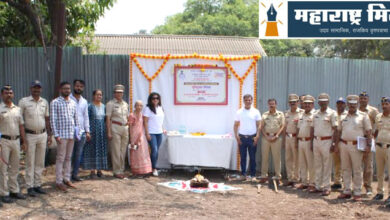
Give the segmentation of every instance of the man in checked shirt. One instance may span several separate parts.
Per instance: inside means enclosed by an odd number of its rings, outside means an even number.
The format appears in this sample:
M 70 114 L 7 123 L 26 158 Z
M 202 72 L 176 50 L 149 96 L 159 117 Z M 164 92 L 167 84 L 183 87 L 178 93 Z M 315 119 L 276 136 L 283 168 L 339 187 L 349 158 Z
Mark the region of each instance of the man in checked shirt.
M 74 143 L 75 131 L 77 132 L 79 126 L 77 114 L 76 103 L 70 98 L 71 90 L 71 86 L 69 82 L 62 82 L 60 85 L 60 96 L 52 101 L 50 105 L 50 122 L 55 139 L 57 143 L 56 170 L 56 188 L 64 192 L 68 191 L 66 186 L 73 188 L 77 188 L 70 182 L 71 162 L 71 158 L 73 150 Z

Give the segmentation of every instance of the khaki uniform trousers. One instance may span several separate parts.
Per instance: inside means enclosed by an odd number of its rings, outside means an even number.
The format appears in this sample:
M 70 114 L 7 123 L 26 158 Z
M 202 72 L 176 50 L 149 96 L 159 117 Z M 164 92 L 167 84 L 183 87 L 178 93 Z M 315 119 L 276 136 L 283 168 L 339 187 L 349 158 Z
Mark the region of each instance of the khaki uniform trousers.
M 384 194 L 384 174 L 386 166 L 388 166 L 388 170 L 390 171 L 390 160 L 389 162 L 390 154 L 390 148 L 385 147 L 379 147 L 377 144 L 376 147 L 376 155 L 375 153 L 376 158 L 377 178 L 378 179 L 377 192 L 379 194 Z M 388 188 L 388 192 L 390 196 L 390 181 L 389 179 Z
M 315 185 L 317 190 L 321 190 L 322 189 L 326 190 L 330 190 L 331 181 L 332 165 L 332 156 L 330 152 L 330 149 L 332 145 L 332 140 L 322 140 L 314 139 L 313 144 L 314 161 L 315 173 Z
M 351 195 L 352 185 L 353 181 L 353 189 L 354 195 L 359 196 L 361 195 L 361 191 L 363 180 L 362 162 L 363 156 L 363 152 L 358 150 L 356 145 L 346 144 L 342 142 L 339 143 L 340 149 L 341 163 L 343 174 L 344 188 L 343 193 L 346 194 Z
M 370 151 L 369 153 L 364 153 L 363 156 L 363 179 L 364 185 L 367 190 L 372 190 L 373 171 L 373 152 Z
M 8 196 L 10 192 L 17 193 L 20 191 L 19 186 L 17 179 L 19 173 L 20 151 L 20 139 L 14 140 L 9 140 L 2 138 L 0 140 L 2 159 L 4 160 L 0 160 L 0 194 L 3 196 Z
M 297 182 L 299 179 L 299 174 L 298 153 L 297 138 L 295 137 L 290 137 L 286 136 L 285 143 L 286 141 L 285 148 L 285 153 L 286 169 L 288 181 L 293 182 Z
M 129 144 L 129 135 L 128 126 L 122 126 L 114 124 L 112 124 L 112 139 L 110 142 L 111 159 L 112 159 L 113 172 L 115 175 L 122 174 L 124 173 L 125 165 L 126 152 L 128 144 Z
M 47 133 L 45 132 L 41 134 L 31 134 L 27 133 L 26 136 L 28 146 L 26 157 L 26 184 L 28 188 L 37 187 L 41 186 L 42 183 L 41 180 L 42 173 L 44 169 L 45 156 L 46 152 Z
M 336 152 L 332 153 L 333 158 L 334 174 L 334 183 L 337 184 L 341 184 L 342 180 L 341 163 L 340 152 Z
M 263 136 L 262 141 L 262 163 L 261 172 L 262 178 L 266 178 L 268 175 L 269 155 L 270 150 L 271 152 L 272 158 L 275 171 L 275 175 L 274 178 L 279 179 L 281 178 L 281 149 L 282 139 L 278 138 L 275 142 L 271 142 L 267 141 Z
M 298 141 L 299 164 L 300 174 L 301 180 L 303 185 L 309 185 L 314 186 L 314 175 L 315 175 L 313 163 L 314 156 L 312 151 L 310 148 L 311 142 L 309 141 Z

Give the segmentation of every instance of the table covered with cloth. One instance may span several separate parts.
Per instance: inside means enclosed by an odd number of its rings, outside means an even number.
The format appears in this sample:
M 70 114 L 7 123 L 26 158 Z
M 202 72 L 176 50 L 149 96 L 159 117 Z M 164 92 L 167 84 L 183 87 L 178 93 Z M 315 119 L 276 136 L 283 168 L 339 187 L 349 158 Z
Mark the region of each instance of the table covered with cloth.
M 223 135 L 206 135 L 202 136 L 186 135 L 168 135 L 167 140 L 167 152 L 168 160 L 171 165 L 195 166 L 212 167 L 229 169 L 231 166 L 232 159 L 236 155 L 233 155 L 234 151 L 234 142 L 232 137 L 228 137 Z

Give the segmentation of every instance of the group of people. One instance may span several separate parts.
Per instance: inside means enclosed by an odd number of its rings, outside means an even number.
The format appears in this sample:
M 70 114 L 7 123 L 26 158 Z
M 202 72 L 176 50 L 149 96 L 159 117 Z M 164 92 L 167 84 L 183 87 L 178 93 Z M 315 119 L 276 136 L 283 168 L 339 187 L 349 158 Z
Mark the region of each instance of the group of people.
M 113 98 L 105 106 L 102 102 L 104 92 L 99 89 L 93 91 L 93 98 L 90 103 L 82 96 L 85 86 L 84 80 L 76 79 L 73 83 L 73 94 L 70 82 L 62 82 L 59 89 L 60 95 L 49 104 L 46 99 L 41 97 L 42 86 L 38 79 L 32 82 L 30 88 L 31 95 L 20 100 L 17 107 L 13 101 L 14 95 L 12 87 L 8 85 L 1 88 L 0 121 L 0 192 L 2 202 L 7 203 L 26 198 L 21 192 L 17 179 L 19 173 L 20 149 L 26 151 L 26 175 L 27 195 L 32 197 L 46 193 L 42 188 L 42 172 L 44 168 L 47 145 L 51 145 L 53 139 L 57 144 L 56 167 L 56 189 L 65 192 L 70 188 L 76 188 L 73 182 L 82 181 L 78 174 L 80 167 L 90 171 L 90 178 L 103 177 L 102 170 L 108 170 L 108 150 L 111 155 L 113 177 L 124 179 L 126 153 L 130 150 L 130 166 L 133 175 L 158 175 L 157 169 L 158 151 L 162 141 L 164 114 L 160 95 L 154 92 L 149 95 L 145 109 L 142 101 L 135 101 L 134 112 L 130 113 L 128 104 L 123 100 L 124 85 L 114 85 Z M 315 98 L 310 95 L 289 94 L 288 99 L 290 108 L 284 113 L 277 110 L 277 100 L 268 99 L 268 111 L 261 115 L 259 111 L 252 106 L 253 98 L 250 94 L 243 97 L 244 107 L 237 111 L 234 126 L 234 132 L 240 151 L 242 176 L 246 179 L 256 180 L 256 156 L 257 144 L 261 137 L 261 184 L 268 181 L 269 154 L 271 153 L 275 172 L 272 178 L 279 183 L 281 176 L 281 148 L 285 146 L 285 160 L 287 179 L 286 185 L 328 196 L 332 189 L 344 189 L 338 198 L 345 199 L 352 198 L 357 201 L 361 200 L 363 185 L 367 195 L 372 195 L 373 163 L 372 146 L 375 150 L 378 185 L 375 200 L 382 200 L 384 196 L 384 180 L 386 165 L 390 171 L 390 97 L 383 97 L 381 101 L 383 113 L 369 105 L 369 96 L 365 91 L 358 95 L 350 95 L 345 99 L 341 97 L 336 100 L 337 110 L 328 107 L 330 99 L 329 94 L 321 93 L 318 97 L 319 110 L 314 109 Z M 332 166 L 334 170 L 334 184 L 331 186 Z M 247 155 L 249 151 L 249 176 L 247 172 Z M 385 202 L 390 208 L 390 195 Z M 364 150 L 358 149 L 358 145 L 364 145 Z
M 344 189 L 338 198 L 345 199 L 353 198 L 356 202 L 362 200 L 362 187 L 364 187 L 368 196 L 372 195 L 373 163 L 373 148 L 375 152 L 378 184 L 377 193 L 373 199 L 381 201 L 384 197 L 384 181 L 386 166 L 390 172 L 390 97 L 382 97 L 381 102 L 383 112 L 379 113 L 378 109 L 369 105 L 369 96 L 366 91 L 356 95 L 348 95 L 345 100 L 342 96 L 336 100 L 337 109 L 333 110 L 329 106 L 330 96 L 322 92 L 318 97 L 319 110 L 314 109 L 315 98 L 310 95 L 299 96 L 295 94 L 288 94 L 289 109 L 284 113 L 277 110 L 277 101 L 273 99 L 268 99 L 268 111 L 261 115 L 259 111 L 252 106 L 253 98 L 250 94 L 243 97 L 244 107 L 237 111 L 234 126 L 235 137 L 238 143 L 241 157 L 241 170 L 243 179 L 256 181 L 256 164 L 255 157 L 257 144 L 261 136 L 261 174 L 260 183 L 268 182 L 268 175 L 269 153 L 271 152 L 274 169 L 274 175 L 272 179 L 279 183 L 281 176 L 281 148 L 285 147 L 285 163 L 287 174 L 287 181 L 285 185 L 299 189 L 305 189 L 312 193 L 319 193 L 323 196 L 327 196 L 331 193 L 331 189 Z M 388 195 L 386 206 L 390 207 L 390 182 Z M 249 176 L 247 172 L 247 155 L 249 151 Z M 332 172 L 334 167 L 334 184 L 331 186 Z
M 85 86 L 85 82 L 79 78 L 73 81 L 73 91 L 69 82 L 61 82 L 59 90 L 60 95 L 49 103 L 41 96 L 42 90 L 42 85 L 40 81 L 36 80 L 31 83 L 30 90 L 31 95 L 21 99 L 16 106 L 13 101 L 15 91 L 8 85 L 1 87 L 0 122 L 0 187 L 1 203 L 12 203 L 16 199 L 26 199 L 26 196 L 21 193 L 18 180 L 20 157 L 20 148 L 26 153 L 26 170 L 25 178 L 28 196 L 35 197 L 46 192 L 42 187 L 42 173 L 44 168 L 47 146 L 52 144 L 52 139 L 57 143 L 56 162 L 56 189 L 65 192 L 70 188 L 76 188 L 73 182 L 82 181 L 78 174 L 81 166 L 84 170 L 90 170 L 90 178 L 97 178 L 103 176 L 102 170 L 108 170 L 108 151 L 111 155 L 113 176 L 121 179 L 125 178 L 124 174 L 126 153 L 130 152 L 130 165 L 132 174 L 143 176 L 151 174 L 158 177 L 156 166 L 158 158 L 158 149 L 162 142 L 164 114 L 161 104 L 161 96 L 157 93 L 150 93 L 145 109 L 142 101 L 135 101 L 134 112 L 130 113 L 128 104 L 123 100 L 124 86 L 119 84 L 114 86 L 113 97 L 106 105 L 102 103 L 103 91 L 99 89 L 93 91 L 93 98 L 90 103 L 82 96 Z M 151 153 L 149 153 L 148 143 L 151 149 Z

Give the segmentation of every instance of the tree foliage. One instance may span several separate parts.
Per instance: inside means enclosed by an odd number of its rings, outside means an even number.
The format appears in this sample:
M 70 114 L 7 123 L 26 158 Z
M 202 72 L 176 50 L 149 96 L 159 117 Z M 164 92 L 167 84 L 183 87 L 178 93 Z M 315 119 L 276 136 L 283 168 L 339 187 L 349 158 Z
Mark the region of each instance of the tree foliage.
M 315 43 L 315 55 L 321 57 L 330 57 L 328 58 L 337 57 L 345 58 L 364 59 L 373 59 L 390 60 L 390 40 L 346 40 L 317 40 Z
M 64 1 L 66 9 L 66 43 L 70 45 L 91 46 L 91 37 L 95 28 L 95 24 L 100 17 L 104 14 L 105 10 L 111 7 L 115 0 L 26 0 L 0 0 L 0 47 L 11 46 L 42 46 L 42 40 L 49 46 L 53 46 L 56 41 L 55 31 L 57 14 L 56 15 L 54 4 L 59 1 Z M 42 38 L 40 40 L 40 33 Z
M 254 0 L 189 0 L 186 2 L 184 12 L 168 17 L 165 24 L 157 27 L 151 32 L 154 34 L 167 34 L 190 35 L 216 35 L 239 36 L 258 37 L 258 1 Z

